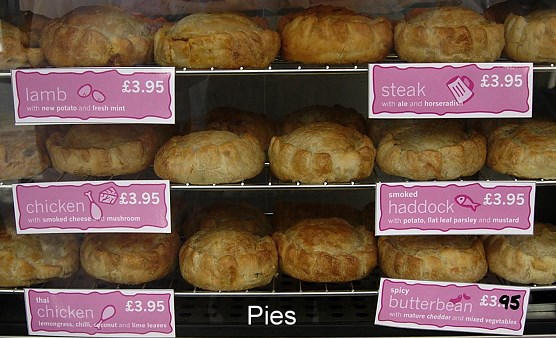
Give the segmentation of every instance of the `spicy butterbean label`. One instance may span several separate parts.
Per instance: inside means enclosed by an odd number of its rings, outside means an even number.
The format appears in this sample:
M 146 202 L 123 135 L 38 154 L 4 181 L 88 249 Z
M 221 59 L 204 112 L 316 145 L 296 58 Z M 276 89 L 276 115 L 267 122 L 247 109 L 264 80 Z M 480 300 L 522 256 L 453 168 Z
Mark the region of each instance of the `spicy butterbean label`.
M 422 182 L 418 183 L 378 183 L 376 191 L 376 235 L 433 234 L 533 234 L 535 184 L 531 182 L 492 183 L 488 182 Z
M 22 233 L 88 232 L 148 232 L 169 233 L 171 229 L 169 205 L 169 181 L 99 181 L 97 182 L 69 182 L 47 183 L 16 184 L 12 186 L 17 232 Z
M 175 73 L 172 67 L 137 68 L 126 68 L 62 69 L 64 68 L 19 70 L 12 71 L 12 83 L 13 87 L 16 124 L 91 123 L 150 123 L 173 124 L 175 120 L 175 107 L 174 91 Z
M 522 63 L 492 63 L 488 64 L 384 64 L 369 66 L 369 117 L 382 118 L 404 118 L 411 117 L 432 118 L 441 116 L 458 118 L 467 117 L 532 117 L 532 64 Z
M 519 335 L 523 334 L 530 291 L 528 287 L 517 287 L 477 284 L 437 282 L 412 281 L 393 279 L 381 279 L 375 324 L 395 327 L 455 331 Z
M 168 337 L 175 337 L 174 300 L 173 290 L 67 290 L 45 289 L 25 289 L 25 301 L 28 332 L 32 335 L 65 336 L 100 336 L 119 337 L 123 336 Z

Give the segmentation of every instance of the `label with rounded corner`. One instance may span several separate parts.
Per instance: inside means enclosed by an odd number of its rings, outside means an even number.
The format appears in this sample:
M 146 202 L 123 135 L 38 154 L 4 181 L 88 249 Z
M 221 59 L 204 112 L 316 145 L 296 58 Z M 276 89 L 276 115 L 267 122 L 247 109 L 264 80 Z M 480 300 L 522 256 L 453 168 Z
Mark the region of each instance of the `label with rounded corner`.
M 69 123 L 136 123 L 175 124 L 175 69 L 171 67 L 149 67 L 103 68 L 63 68 L 21 69 L 12 71 L 12 85 L 13 89 L 16 125 L 64 124 Z
M 175 327 L 174 294 L 173 290 L 107 290 L 84 290 L 34 289 L 24 289 L 25 306 L 27 318 L 27 326 L 29 335 L 57 336 L 134 337 L 175 337 Z

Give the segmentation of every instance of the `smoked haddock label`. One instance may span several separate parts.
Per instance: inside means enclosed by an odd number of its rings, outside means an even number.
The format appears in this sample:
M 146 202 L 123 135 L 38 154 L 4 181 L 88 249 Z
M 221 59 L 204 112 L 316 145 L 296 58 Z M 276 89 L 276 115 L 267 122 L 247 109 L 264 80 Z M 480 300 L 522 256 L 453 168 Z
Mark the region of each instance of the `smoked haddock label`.
M 527 182 L 406 182 L 404 183 L 377 183 L 376 195 L 375 231 L 377 235 L 432 234 L 533 234 L 535 182 Z

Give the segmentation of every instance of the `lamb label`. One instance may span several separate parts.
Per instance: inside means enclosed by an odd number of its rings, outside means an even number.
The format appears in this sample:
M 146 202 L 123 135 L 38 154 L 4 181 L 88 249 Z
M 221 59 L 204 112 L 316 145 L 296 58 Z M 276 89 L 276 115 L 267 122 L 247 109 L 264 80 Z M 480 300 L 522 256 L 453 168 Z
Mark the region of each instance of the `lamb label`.
M 456 118 L 503 117 L 532 117 L 532 88 L 533 66 L 529 63 L 482 63 L 477 64 L 369 64 L 369 118 L 433 118 L 437 117 Z
M 434 330 L 472 332 L 509 335 L 523 335 L 530 291 L 528 287 L 503 286 L 482 284 L 419 281 L 401 280 L 384 278 L 380 282 L 375 324 L 394 327 Z
M 117 181 L 71 182 L 16 184 L 12 186 L 17 233 L 94 232 L 148 232 L 167 233 L 171 232 L 169 205 L 169 181 Z
M 375 231 L 377 235 L 441 234 L 532 234 L 533 230 L 535 186 L 534 182 L 427 182 L 407 183 L 377 183 L 376 195 Z
M 173 124 L 175 120 L 175 69 L 168 67 L 157 67 L 147 68 L 136 67 L 132 68 L 112 68 L 72 69 L 57 68 L 12 70 L 12 83 L 14 96 L 15 120 L 17 125 L 80 123 L 144 123 Z

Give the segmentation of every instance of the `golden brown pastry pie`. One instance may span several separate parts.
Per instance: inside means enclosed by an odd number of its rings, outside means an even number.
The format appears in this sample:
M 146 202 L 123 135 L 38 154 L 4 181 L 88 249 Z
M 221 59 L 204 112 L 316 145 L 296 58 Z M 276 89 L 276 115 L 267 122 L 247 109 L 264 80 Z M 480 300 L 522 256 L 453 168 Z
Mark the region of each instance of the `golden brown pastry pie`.
M 0 20 L 0 69 L 12 69 L 22 67 L 36 67 L 42 65 L 45 59 L 44 55 L 41 49 L 36 47 L 31 47 L 28 35 L 15 26 L 5 21 Z
M 180 183 L 203 184 L 233 183 L 254 177 L 261 172 L 264 166 L 264 154 L 256 138 L 248 134 L 240 135 L 227 131 L 208 130 L 210 131 L 194 132 L 184 136 L 176 136 L 172 138 L 161 147 L 156 156 L 154 164 L 155 173 L 161 178 Z
M 249 68 L 265 68 L 275 59 L 280 47 L 280 39 L 278 33 L 264 28 L 248 17 L 237 13 L 195 13 L 185 17 L 176 23 L 164 25 L 155 35 L 155 60 L 159 65 L 192 68 L 238 68 L 242 67 Z
M 487 165 L 498 172 L 524 178 L 529 178 L 536 179 L 540 178 L 549 179 L 556 179 L 556 122 L 552 121 L 536 121 L 532 120 L 517 124 L 509 124 L 501 126 L 494 130 L 488 139 L 488 148 Z
M 203 289 L 217 291 L 236 291 L 245 290 L 266 285 L 270 283 L 276 274 L 278 265 L 278 256 L 275 244 L 270 236 L 261 237 L 248 231 L 228 228 L 213 228 L 215 229 L 200 230 L 187 240 L 180 249 L 179 258 L 181 273 L 183 277 L 188 283 Z
M 95 176 L 101 176 L 120 175 L 139 172 L 152 164 L 157 150 L 164 140 L 163 136 L 153 125 L 90 125 L 73 125 L 66 133 L 54 132 L 48 137 L 46 144 L 53 166 L 56 170 L 82 176 L 90 175 Z
M 499 58 L 504 47 L 504 26 L 487 20 L 480 14 L 470 9 L 459 7 L 446 6 L 427 10 L 399 22 L 394 29 L 394 42 L 396 52 L 400 59 L 411 62 L 490 62 Z
M 406 279 L 457 282 L 477 282 L 485 276 L 488 267 L 482 242 L 477 236 L 433 235 L 420 235 L 416 236 L 383 236 L 378 239 L 378 248 L 379 266 L 387 277 Z
M 79 243 L 77 237 L 73 234 L 39 234 L 17 235 L 14 225 L 11 221 L 0 225 L 0 287 L 9 287 L 28 286 L 55 278 L 66 278 L 77 272 L 79 268 Z
M 365 125 L 365 118 L 353 108 L 344 107 L 340 105 L 327 106 L 323 105 L 311 105 L 293 111 L 283 116 L 278 123 L 278 127 L 280 135 L 286 134 L 302 126 L 316 122 L 330 122 L 339 124 L 353 129 L 365 135 L 366 128 Z
M 145 283 L 163 278 L 173 270 L 176 264 L 180 242 L 179 236 L 175 233 L 165 234 L 143 233 L 100 233 L 96 234 L 87 234 L 84 238 L 80 253 L 81 265 L 88 275 L 108 282 L 135 285 Z
M 281 271 L 292 277 L 309 282 L 345 282 L 357 280 L 363 278 L 369 274 L 377 264 L 377 256 L 376 241 L 373 233 L 368 231 L 363 225 L 355 227 L 349 224 L 345 219 L 334 218 L 320 218 L 304 219 L 282 232 L 275 232 L 273 236 L 278 249 L 280 267 Z
M 368 177 L 372 173 L 376 151 L 370 139 L 366 136 L 350 128 L 328 122 L 316 122 L 296 129 L 290 133 L 272 138 L 268 153 L 272 173 L 282 181 L 298 181 L 304 183 L 347 182 Z
M 534 235 L 495 235 L 487 236 L 484 240 L 484 245 L 489 268 L 495 274 L 511 282 L 526 284 L 551 284 L 556 282 L 556 226 L 546 223 L 535 222 L 534 227 Z
M 556 61 L 556 9 L 548 9 L 537 11 L 524 16 L 511 13 L 507 16 L 505 23 L 505 46 L 504 53 L 511 59 L 517 61 L 542 62 L 552 62 Z
M 328 64 L 342 64 L 376 62 L 384 59 L 391 50 L 393 42 L 392 24 L 386 17 L 379 17 L 374 19 L 356 13 L 343 7 L 327 6 L 320 5 L 280 18 L 280 33 L 282 41 L 281 55 L 285 60 L 305 63 Z
M 486 154 L 486 138 L 474 130 L 468 131 L 457 125 L 436 124 L 436 122 L 427 122 L 429 123 L 402 127 L 389 130 L 381 140 L 377 152 L 377 163 L 381 170 L 388 174 L 418 180 L 449 180 L 472 175 L 481 169 L 485 162 Z
M 151 63 L 153 56 L 153 34 L 148 22 L 140 17 L 115 6 L 104 5 L 79 7 L 56 19 L 46 26 L 41 37 L 41 44 L 47 59 L 55 67 L 119 66 L 128 66 Z

